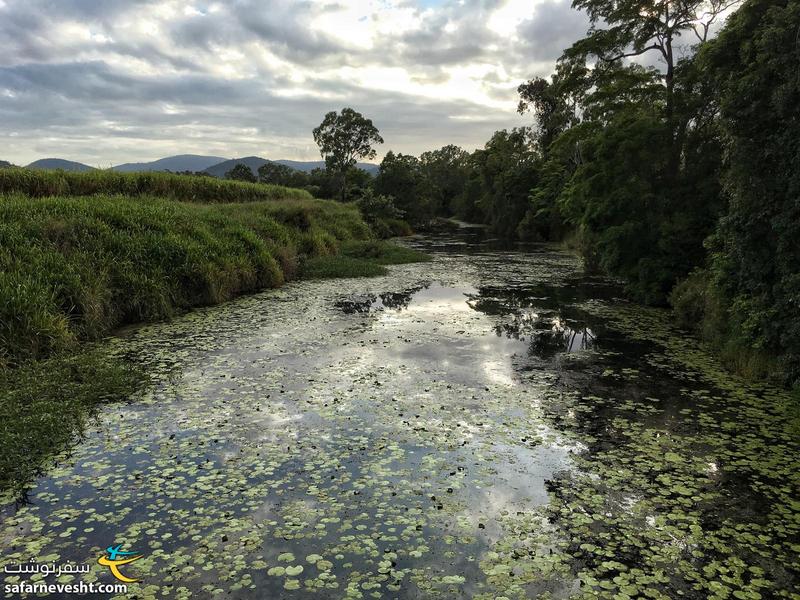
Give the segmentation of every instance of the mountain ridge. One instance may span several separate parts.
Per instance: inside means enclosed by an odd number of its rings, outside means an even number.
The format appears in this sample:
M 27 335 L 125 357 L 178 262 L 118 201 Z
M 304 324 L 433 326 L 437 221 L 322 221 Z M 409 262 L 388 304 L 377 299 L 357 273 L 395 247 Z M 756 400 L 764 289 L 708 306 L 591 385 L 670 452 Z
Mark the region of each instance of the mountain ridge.
M 95 168 L 80 162 L 57 158 L 43 158 L 35 161 L 27 165 L 27 168 L 34 169 L 38 169 L 55 170 L 59 169 L 67 171 L 90 171 L 95 170 Z
M 170 171 L 174 172 L 193 171 L 191 172 L 201 171 L 226 160 L 226 158 L 212 155 L 180 154 L 161 158 L 153 161 L 143 162 L 135 162 L 125 163 L 113 166 L 111 170 L 123 172 L 162 171 Z
M 250 168 L 254 174 L 257 174 L 258 168 L 268 162 L 284 165 L 299 171 L 309 172 L 316 168 L 325 168 L 325 161 L 297 161 L 284 159 L 272 160 L 267 159 L 257 156 L 249 156 L 247 157 L 235 158 L 226 160 L 220 163 L 207 168 L 204 172 L 217 177 L 222 177 L 237 164 L 244 164 Z M 358 163 L 357 167 L 362 169 L 373 175 L 377 174 L 380 166 L 372 163 Z
M 268 162 L 284 165 L 296 170 L 304 172 L 309 172 L 317 168 L 325 169 L 325 162 L 321 160 L 317 161 L 300 161 L 285 159 L 270 160 L 259 156 L 250 156 L 230 159 L 209 155 L 181 154 L 160 158 L 152 161 L 124 163 L 112 166 L 111 170 L 121 172 L 139 172 L 160 171 L 183 172 L 188 171 L 205 173 L 221 178 L 237 164 L 242 163 L 247 165 L 257 175 L 258 168 Z M 43 158 L 28 164 L 26 168 L 39 169 L 62 169 L 68 171 L 90 171 L 96 168 L 79 162 L 58 158 Z M 379 170 L 379 165 L 372 163 L 358 163 L 357 167 L 373 175 L 377 174 Z

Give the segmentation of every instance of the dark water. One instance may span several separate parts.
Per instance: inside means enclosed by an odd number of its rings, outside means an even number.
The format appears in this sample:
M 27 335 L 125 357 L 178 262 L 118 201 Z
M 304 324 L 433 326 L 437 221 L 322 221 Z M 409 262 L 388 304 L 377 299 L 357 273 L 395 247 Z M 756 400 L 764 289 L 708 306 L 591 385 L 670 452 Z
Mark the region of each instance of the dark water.
M 127 598 L 519 598 L 587 596 L 716 597 L 796 597 L 798 498 L 796 438 L 780 429 L 779 391 L 731 384 L 694 342 L 669 327 L 665 314 L 628 305 L 615 282 L 585 275 L 574 256 L 545 246 L 505 249 L 473 232 L 411 241 L 435 255 L 432 263 L 394 267 L 382 278 L 303 282 L 135 330 L 111 342 L 114 351 L 147 368 L 153 383 L 125 404 L 105 406 L 83 441 L 30 491 L 28 506 L 6 507 L 0 537 L 4 563 L 43 561 L 91 563 L 91 574 L 71 580 L 113 582 L 108 570 L 95 562 L 107 546 L 120 544 L 145 556 L 126 569 L 141 581 L 130 586 Z

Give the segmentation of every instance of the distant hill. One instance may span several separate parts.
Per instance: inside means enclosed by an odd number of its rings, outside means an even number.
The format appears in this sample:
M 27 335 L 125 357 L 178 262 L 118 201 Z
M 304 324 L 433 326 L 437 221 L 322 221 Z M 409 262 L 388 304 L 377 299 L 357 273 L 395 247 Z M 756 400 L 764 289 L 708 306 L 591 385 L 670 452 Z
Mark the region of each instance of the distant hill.
M 124 172 L 149 171 L 170 171 L 174 172 L 193 171 L 201 171 L 227 160 L 223 157 L 186 154 L 167 157 L 150 162 L 136 163 L 125 163 L 112 167 L 113 170 Z
M 223 178 L 236 164 L 244 164 L 250 168 L 254 174 L 257 174 L 258 168 L 267 162 L 267 160 L 256 156 L 247 157 L 225 160 L 217 164 L 211 166 L 205 169 L 205 172 L 217 177 Z
M 0 168 L 7 168 L 15 166 L 11 163 L 3 160 L 0 160 Z
M 325 161 L 304 161 L 282 160 L 269 161 L 263 158 L 254 156 L 240 158 L 227 160 L 205 169 L 206 172 L 214 176 L 221 178 L 237 164 L 241 163 L 247 165 L 252 170 L 254 174 L 257 174 L 258 168 L 267 162 L 273 162 L 287 166 L 300 171 L 309 172 L 316 168 L 325 168 Z M 358 167 L 374 175 L 378 172 L 379 166 L 374 164 L 366 163 L 358 163 Z
M 223 157 L 187 154 L 167 157 L 150 162 L 132 163 L 126 163 L 114 166 L 111 170 L 123 172 L 151 171 L 194 172 L 205 172 L 217 177 L 221 178 L 237 164 L 242 163 L 250 167 L 255 175 L 259 168 L 269 160 L 256 156 L 228 159 Z M 28 168 L 39 169 L 62 169 L 68 171 L 89 171 L 95 169 L 82 163 L 55 158 L 39 159 L 28 165 Z M 271 161 L 300 171 L 309 172 L 316 168 L 325 168 L 325 161 L 310 161 L 277 160 Z M 358 163 L 358 167 L 374 175 L 378 173 L 379 165 L 368 163 Z M 0 161 L 0 166 L 13 166 L 4 161 Z
M 89 171 L 96 170 L 92 167 L 82 163 L 56 158 L 47 158 L 35 161 L 26 166 L 27 168 L 36 169 L 51 169 L 49 170 L 61 169 L 67 171 Z
M 272 161 L 280 164 L 285 165 L 300 171 L 309 172 L 316 168 L 320 168 L 324 169 L 326 165 L 324 161 L 303 161 L 283 160 L 284 159 Z M 379 171 L 379 165 L 368 163 L 357 163 L 357 167 L 375 176 Z

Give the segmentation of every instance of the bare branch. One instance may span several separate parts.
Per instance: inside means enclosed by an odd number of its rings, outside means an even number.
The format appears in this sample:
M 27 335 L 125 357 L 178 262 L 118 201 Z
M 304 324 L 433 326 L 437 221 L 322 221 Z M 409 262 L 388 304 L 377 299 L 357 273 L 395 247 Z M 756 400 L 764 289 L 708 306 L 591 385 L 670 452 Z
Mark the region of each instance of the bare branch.
M 708 32 L 709 28 L 707 24 L 701 23 L 703 30 L 702 37 L 700 33 L 699 33 L 696 25 L 692 25 L 691 28 L 695 35 L 698 39 L 700 43 L 704 43 L 707 39 Z
M 641 49 L 641 50 L 628 53 L 622 53 L 610 58 L 600 57 L 601 60 L 605 62 L 613 62 L 620 59 L 629 57 L 633 57 L 641 55 L 651 50 L 658 50 L 664 55 L 664 51 L 661 46 L 657 44 L 652 45 Z

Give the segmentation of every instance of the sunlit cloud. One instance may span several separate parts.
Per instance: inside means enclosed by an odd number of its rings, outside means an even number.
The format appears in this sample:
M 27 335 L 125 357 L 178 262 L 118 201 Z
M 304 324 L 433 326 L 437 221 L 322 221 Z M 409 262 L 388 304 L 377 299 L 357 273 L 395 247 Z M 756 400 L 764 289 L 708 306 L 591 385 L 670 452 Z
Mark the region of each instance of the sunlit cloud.
M 373 119 L 386 140 L 378 158 L 390 149 L 415 154 L 453 142 L 469 150 L 482 146 L 495 130 L 530 124 L 532 118 L 515 114 L 517 85 L 530 77 L 549 73 L 561 51 L 586 30 L 587 19 L 561 0 L 415 0 L 289 1 L 113 0 L 100 3 L 92 0 L 0 0 L 0 143 L 5 150 L 0 159 L 23 163 L 45 156 L 60 156 L 93 164 L 146 160 L 177 152 L 237 156 L 255 153 L 269 158 L 316 159 L 318 155 L 310 134 L 326 112 L 351 105 Z

